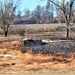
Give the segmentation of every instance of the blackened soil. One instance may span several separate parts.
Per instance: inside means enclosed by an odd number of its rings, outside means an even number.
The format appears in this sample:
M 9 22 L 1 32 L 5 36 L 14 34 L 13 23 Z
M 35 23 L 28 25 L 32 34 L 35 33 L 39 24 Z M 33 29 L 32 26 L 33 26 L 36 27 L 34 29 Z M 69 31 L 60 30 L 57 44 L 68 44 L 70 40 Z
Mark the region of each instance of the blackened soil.
M 24 46 L 23 44 L 21 48 L 22 52 L 25 52 L 31 49 L 33 53 L 44 53 L 48 54 L 57 53 L 63 53 L 63 52 L 68 54 L 69 53 L 74 53 L 75 51 L 75 41 L 73 40 L 62 40 L 64 41 L 55 42 L 51 42 L 43 45 L 41 44 L 36 46 L 34 45 L 31 46 L 31 44 L 29 42 L 26 46 L 24 43 Z M 28 46 L 29 44 L 30 46 Z

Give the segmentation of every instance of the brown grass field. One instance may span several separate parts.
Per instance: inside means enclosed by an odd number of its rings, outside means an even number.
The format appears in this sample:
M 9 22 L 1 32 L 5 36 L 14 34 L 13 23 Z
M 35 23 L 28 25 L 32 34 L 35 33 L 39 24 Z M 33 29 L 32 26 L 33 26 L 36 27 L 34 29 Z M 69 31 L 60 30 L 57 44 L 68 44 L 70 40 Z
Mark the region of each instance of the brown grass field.
M 9 30 L 8 37 L 5 38 L 3 34 L 3 32 L 0 28 L 0 54 L 5 54 L 3 55 L 10 54 L 10 56 L 4 56 L 0 55 L 0 75 L 75 75 L 75 53 L 71 53 L 69 58 L 64 58 L 60 55 L 61 56 L 57 56 L 57 54 L 43 54 L 39 53 L 37 54 L 33 54 L 31 50 L 27 51 L 29 52 L 23 53 L 21 52 L 21 48 L 20 48 L 22 44 L 21 40 L 25 38 L 38 39 L 45 39 L 49 40 L 53 39 L 55 41 L 62 39 L 60 38 L 65 38 L 66 34 L 65 25 L 55 24 L 39 24 L 34 25 L 15 25 L 17 26 L 11 25 Z M 75 26 L 70 27 L 71 29 L 69 36 L 70 35 L 74 40 L 75 36 Z
M 14 35 L 20 36 L 18 37 L 23 37 L 35 39 L 35 38 L 38 39 L 48 39 L 49 37 L 49 39 L 54 37 L 57 38 L 63 38 L 64 37 L 65 39 L 66 35 L 66 29 L 64 28 L 66 28 L 65 24 L 61 25 L 63 24 L 34 24 L 28 25 L 30 24 L 26 25 L 11 25 L 9 29 L 8 37 L 17 37 Z M 71 26 L 70 29 L 70 35 L 69 33 L 70 37 L 73 37 L 74 39 L 75 35 L 74 33 L 75 31 L 75 26 Z M 0 33 L 1 37 L 5 35 L 3 35 L 3 30 L 0 29 Z

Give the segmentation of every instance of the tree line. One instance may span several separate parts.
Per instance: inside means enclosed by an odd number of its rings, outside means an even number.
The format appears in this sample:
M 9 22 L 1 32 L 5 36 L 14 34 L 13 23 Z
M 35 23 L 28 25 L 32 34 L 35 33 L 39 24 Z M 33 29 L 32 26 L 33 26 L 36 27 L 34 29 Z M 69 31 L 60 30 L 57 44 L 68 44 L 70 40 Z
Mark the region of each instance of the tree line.
M 27 19 L 37 20 L 36 21 L 37 24 L 44 23 L 48 23 L 52 22 L 53 16 L 53 12 L 50 10 L 46 8 L 46 6 L 37 5 L 33 11 L 31 11 L 28 9 L 24 9 L 24 15 L 22 16 L 20 15 L 22 14 L 20 10 L 18 11 L 18 15 L 17 16 L 20 21 L 22 17 L 24 17 Z

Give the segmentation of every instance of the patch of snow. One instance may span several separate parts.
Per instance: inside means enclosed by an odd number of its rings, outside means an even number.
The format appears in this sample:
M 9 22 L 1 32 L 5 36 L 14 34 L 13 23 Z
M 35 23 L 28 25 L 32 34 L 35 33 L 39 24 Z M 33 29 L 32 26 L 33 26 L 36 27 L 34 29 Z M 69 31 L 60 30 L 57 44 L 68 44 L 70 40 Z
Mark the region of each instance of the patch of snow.
M 42 42 L 49 43 L 51 41 L 46 40 L 42 40 Z
M 0 57 L 11 57 L 13 55 L 7 54 L 0 54 Z
M 30 40 L 30 38 L 25 38 L 22 40 Z
M 56 40 L 42 40 L 42 42 L 48 43 L 53 42 L 60 42 Z

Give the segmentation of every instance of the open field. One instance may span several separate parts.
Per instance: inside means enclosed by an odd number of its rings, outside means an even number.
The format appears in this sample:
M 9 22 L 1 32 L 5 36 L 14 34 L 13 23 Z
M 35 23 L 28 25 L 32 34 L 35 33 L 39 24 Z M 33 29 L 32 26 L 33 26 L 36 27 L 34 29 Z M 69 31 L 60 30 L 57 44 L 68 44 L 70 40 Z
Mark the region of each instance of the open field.
M 0 28 L 0 75 L 75 75 L 75 48 L 74 50 L 75 46 L 74 48 L 75 43 L 69 42 L 69 44 L 65 42 L 65 45 L 64 42 L 60 42 L 58 41 L 62 39 L 60 38 L 65 38 L 66 34 L 66 32 L 65 27 L 59 24 L 40 24 L 38 25 L 15 25 L 17 26 L 11 25 L 11 26 L 9 30 L 8 37 L 5 38 L 3 35 L 3 32 Z M 24 40 L 25 38 L 38 39 L 44 39 L 52 41 L 53 43 L 49 45 L 50 47 L 50 51 L 54 49 L 55 50 L 59 51 L 60 50 L 57 50 L 61 48 L 62 50 L 66 48 L 67 49 L 64 54 L 64 52 L 59 53 L 61 52 L 58 53 L 58 55 L 55 51 L 53 54 L 48 54 L 44 53 L 44 54 L 39 53 L 35 54 L 32 53 L 32 50 L 27 51 L 26 53 L 22 53 L 21 49 L 22 45 L 23 38 Z M 74 40 L 72 41 L 75 41 L 75 27 L 74 25 L 72 28 L 71 26 L 70 37 L 72 37 Z M 70 56 L 68 57 L 66 57 L 66 51 L 71 51 L 69 52 Z M 56 46 L 55 48 L 50 46 L 50 45 L 54 45 Z M 45 45 L 45 48 L 41 47 L 44 49 L 48 48 Z M 73 52 L 71 52 L 72 50 L 73 48 Z
M 11 25 L 9 30 L 8 37 L 17 37 L 15 35 L 22 37 L 36 39 L 34 38 L 39 39 L 44 39 L 57 38 L 65 38 L 66 36 L 66 29 L 64 28 L 66 28 L 65 24 L 61 25 L 62 24 L 34 24 L 30 25 Z M 70 37 L 75 38 L 75 33 L 74 35 L 75 31 L 75 26 L 71 26 L 73 27 L 70 27 Z M 3 36 L 3 32 L 0 28 L 0 32 L 1 38 Z

